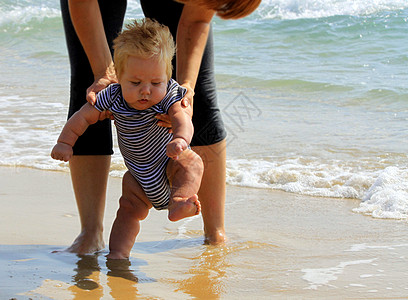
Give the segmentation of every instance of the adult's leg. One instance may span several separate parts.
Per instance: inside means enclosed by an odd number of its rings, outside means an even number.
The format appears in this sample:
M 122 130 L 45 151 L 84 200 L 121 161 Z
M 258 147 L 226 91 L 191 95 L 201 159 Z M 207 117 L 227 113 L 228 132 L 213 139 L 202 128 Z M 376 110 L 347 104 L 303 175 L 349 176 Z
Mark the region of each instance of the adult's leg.
M 204 163 L 204 173 L 200 190 L 198 194 L 202 207 L 202 214 L 204 226 L 205 240 L 207 244 L 219 244 L 226 241 L 224 219 L 226 184 L 226 131 L 222 119 L 221 112 L 218 106 L 214 69 L 214 52 L 212 30 L 210 30 L 199 73 L 195 89 L 193 122 L 195 131 L 192 143 L 192 148 L 196 153 L 200 155 Z
M 105 247 L 103 236 L 103 221 L 105 206 L 106 191 L 110 162 L 110 156 L 99 155 L 101 156 L 73 156 L 69 163 L 72 182 L 80 218 L 81 228 L 81 232 L 67 251 L 82 254 L 90 253 L 98 251 Z
M 204 225 L 205 241 L 209 244 L 220 244 L 226 241 L 224 218 L 226 185 L 226 142 L 224 140 L 215 144 L 207 146 L 196 146 L 192 148 L 202 158 L 204 165 L 204 172 L 200 189 L 198 194 L 201 204 L 201 211 Z
M 102 235 L 107 181 L 112 150 L 111 126 L 109 120 L 105 120 L 89 127 L 87 131 L 78 140 L 74 148 L 74 156 L 70 162 L 71 176 L 81 222 L 81 232 L 72 245 L 66 250 L 82 254 L 97 251 L 105 247 Z M 70 17 L 67 0 L 61 0 L 61 8 L 71 67 L 71 95 L 69 116 L 76 112 L 86 101 L 86 90 L 92 83 L 94 79 L 88 60 L 73 27 Z M 107 0 L 98 0 L 100 8 L 106 35 L 109 46 L 120 31 L 122 27 L 126 6 L 126 0 L 111 1 Z
M 119 202 L 120 205 L 111 231 L 109 245 L 110 252 L 107 257 L 110 259 L 125 259 L 129 257 L 130 253 L 140 229 L 140 221 L 144 220 L 147 217 L 149 210 L 152 206 L 139 184 L 128 170 L 124 175 L 122 183 L 122 195 Z

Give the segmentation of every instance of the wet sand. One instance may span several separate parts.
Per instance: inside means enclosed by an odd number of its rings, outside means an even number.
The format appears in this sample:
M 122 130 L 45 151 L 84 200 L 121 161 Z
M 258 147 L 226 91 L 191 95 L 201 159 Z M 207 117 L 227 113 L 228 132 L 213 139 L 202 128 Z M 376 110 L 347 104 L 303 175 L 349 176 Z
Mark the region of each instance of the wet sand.
M 358 200 L 309 197 L 276 191 L 228 186 L 226 210 L 227 231 L 229 238 L 227 245 L 216 247 L 203 245 L 201 217 L 196 217 L 174 223 L 168 221 L 166 212 L 153 211 L 145 221 L 129 262 L 108 261 L 105 257 L 106 251 L 93 255 L 79 256 L 65 252 L 51 253 L 68 247 L 79 231 L 79 222 L 68 173 L 1 167 L 0 171 L 1 181 L 0 199 L 1 203 L 0 234 L 0 299 L 193 299 L 277 299 L 378 298 L 408 298 L 408 221 L 374 219 L 351 211 L 360 204 Z M 114 218 L 120 193 L 120 178 L 110 178 L 105 223 L 105 237 L 106 241 Z

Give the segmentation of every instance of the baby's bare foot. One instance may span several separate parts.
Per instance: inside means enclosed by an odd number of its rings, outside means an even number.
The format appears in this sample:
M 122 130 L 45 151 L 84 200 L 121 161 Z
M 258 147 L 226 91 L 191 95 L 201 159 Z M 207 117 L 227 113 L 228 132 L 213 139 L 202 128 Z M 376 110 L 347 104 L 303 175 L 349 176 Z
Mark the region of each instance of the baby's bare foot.
M 197 195 L 193 195 L 192 197 L 188 198 L 174 197 L 170 202 L 168 209 L 169 211 L 168 216 L 169 220 L 174 222 L 179 220 L 199 214 L 201 210 L 201 205 Z

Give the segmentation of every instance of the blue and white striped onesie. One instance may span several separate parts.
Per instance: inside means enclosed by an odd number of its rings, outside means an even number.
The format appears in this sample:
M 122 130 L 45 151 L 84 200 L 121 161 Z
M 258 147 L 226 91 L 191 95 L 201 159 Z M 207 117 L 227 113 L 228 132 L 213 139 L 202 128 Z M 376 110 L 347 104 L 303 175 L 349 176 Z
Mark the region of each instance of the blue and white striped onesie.
M 169 109 L 175 102 L 180 101 L 186 92 L 185 88 L 180 86 L 176 81 L 170 79 L 165 97 L 157 104 L 145 110 L 138 110 L 131 107 L 127 104 L 122 95 L 120 84 L 112 84 L 105 89 L 98 93 L 95 108 L 102 112 L 106 110 L 111 111 L 115 119 L 115 123 L 117 130 L 119 148 L 124 158 L 126 166 L 139 183 L 145 192 L 148 198 L 157 210 L 166 209 L 170 198 L 170 187 L 166 173 L 166 169 L 169 158 L 166 154 L 166 146 L 172 139 L 172 134 L 168 133 L 168 129 L 157 125 L 158 120 L 153 117 L 157 114 L 167 114 Z

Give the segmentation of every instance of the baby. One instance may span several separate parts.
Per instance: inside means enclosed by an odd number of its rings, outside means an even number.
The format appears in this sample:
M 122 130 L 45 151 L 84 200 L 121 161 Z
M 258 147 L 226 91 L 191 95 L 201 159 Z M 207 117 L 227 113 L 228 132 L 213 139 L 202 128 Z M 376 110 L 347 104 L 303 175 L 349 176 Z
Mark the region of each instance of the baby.
M 168 28 L 150 19 L 145 19 L 128 25 L 124 31 L 114 40 L 114 60 L 118 81 L 98 93 L 95 106 L 87 103 L 67 121 L 51 154 L 54 159 L 69 161 L 73 154 L 72 148 L 79 136 L 83 134 L 87 127 L 105 116 L 106 110 L 113 114 L 117 131 L 119 147 L 128 170 L 123 177 L 122 193 L 116 218 L 113 225 L 110 237 L 108 258 L 117 259 L 128 258 L 140 228 L 140 221 L 145 219 L 151 207 L 159 210 L 168 209 L 168 220 L 175 221 L 199 214 L 201 207 L 197 194 L 199 189 L 203 172 L 203 164 L 201 158 L 188 147 L 193 135 L 193 126 L 191 121 L 192 107 L 185 108 L 180 105 L 186 90 L 171 78 L 172 70 L 171 62 L 175 52 L 175 45 Z M 157 126 L 156 114 L 168 114 L 171 121 L 172 133 L 166 128 Z

